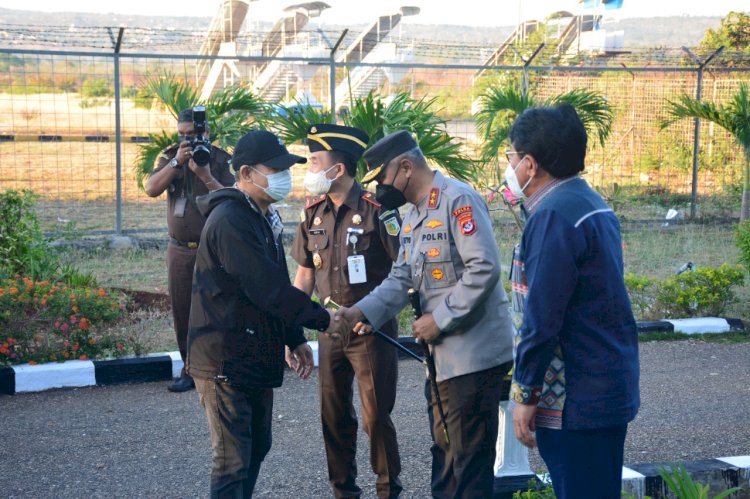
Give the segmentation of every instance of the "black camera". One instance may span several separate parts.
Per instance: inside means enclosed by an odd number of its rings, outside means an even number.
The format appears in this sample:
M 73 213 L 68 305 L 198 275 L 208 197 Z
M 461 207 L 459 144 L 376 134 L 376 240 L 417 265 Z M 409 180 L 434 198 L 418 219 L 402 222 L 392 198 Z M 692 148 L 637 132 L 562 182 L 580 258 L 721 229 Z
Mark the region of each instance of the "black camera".
M 195 106 L 193 109 L 193 123 L 195 136 L 190 140 L 190 144 L 192 151 L 192 159 L 197 165 L 202 167 L 207 165 L 210 161 L 211 149 L 210 141 L 204 137 L 205 132 L 207 128 L 206 111 L 204 106 Z

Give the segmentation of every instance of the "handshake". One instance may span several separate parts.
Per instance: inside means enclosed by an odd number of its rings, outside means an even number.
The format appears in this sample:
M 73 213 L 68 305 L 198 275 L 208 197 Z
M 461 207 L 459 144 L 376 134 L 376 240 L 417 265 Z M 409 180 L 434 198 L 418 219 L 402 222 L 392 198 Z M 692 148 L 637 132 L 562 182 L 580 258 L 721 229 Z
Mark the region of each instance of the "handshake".
M 339 339 L 353 332 L 359 334 L 367 334 L 372 332 L 372 327 L 364 321 L 365 319 L 364 314 L 355 306 L 349 308 L 340 306 L 328 297 L 324 301 L 324 305 L 327 309 L 330 315 L 330 321 L 328 329 L 322 333 L 335 339 Z

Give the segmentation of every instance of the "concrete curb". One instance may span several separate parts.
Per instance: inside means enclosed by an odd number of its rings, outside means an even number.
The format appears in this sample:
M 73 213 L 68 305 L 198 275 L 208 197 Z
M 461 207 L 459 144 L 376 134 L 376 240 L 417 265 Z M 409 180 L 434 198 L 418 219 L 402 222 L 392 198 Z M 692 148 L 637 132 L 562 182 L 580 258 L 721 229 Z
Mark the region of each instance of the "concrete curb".
M 178 376 L 183 366 L 179 351 L 149 354 L 148 356 L 108 360 L 85 361 L 73 360 L 60 363 L 52 363 L 33 365 L 24 364 L 8 367 L 0 367 L 0 394 L 9 394 L 33 392 L 59 388 L 169 380 Z M 688 319 L 676 319 L 657 321 L 639 321 L 637 325 L 639 334 L 647 334 L 657 332 L 682 332 L 688 334 L 739 332 L 745 331 L 743 323 L 740 319 L 712 317 Z M 401 336 L 398 341 L 410 350 L 419 355 L 423 354 L 422 346 L 416 343 L 411 336 Z M 315 365 L 318 366 L 318 341 L 310 341 Z M 403 352 L 399 352 L 399 358 L 407 357 Z

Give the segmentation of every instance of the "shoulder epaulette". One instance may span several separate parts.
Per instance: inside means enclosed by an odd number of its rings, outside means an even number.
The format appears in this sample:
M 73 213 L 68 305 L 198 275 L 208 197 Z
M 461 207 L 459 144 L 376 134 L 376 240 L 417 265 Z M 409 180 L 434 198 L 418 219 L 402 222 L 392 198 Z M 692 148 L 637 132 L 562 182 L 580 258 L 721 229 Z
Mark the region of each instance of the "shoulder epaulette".
M 308 202 L 304 208 L 309 209 L 317 205 L 326 199 L 326 195 L 324 194 L 318 197 L 309 199 Z
M 362 195 L 362 199 L 367 202 L 379 208 L 381 207 L 381 204 L 379 203 L 374 199 L 373 200 L 373 195 L 371 192 L 367 192 Z
M 173 144 L 169 146 L 160 151 L 159 155 L 158 155 L 154 165 L 154 168 L 156 168 L 160 159 L 169 160 L 172 158 L 168 155 L 169 152 L 178 147 L 178 144 Z

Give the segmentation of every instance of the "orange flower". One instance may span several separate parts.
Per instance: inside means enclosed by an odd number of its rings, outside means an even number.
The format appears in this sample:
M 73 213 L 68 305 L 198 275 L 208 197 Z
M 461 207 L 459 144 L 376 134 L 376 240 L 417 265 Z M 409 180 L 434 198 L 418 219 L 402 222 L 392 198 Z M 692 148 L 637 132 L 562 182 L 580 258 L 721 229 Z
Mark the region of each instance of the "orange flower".
M 79 357 L 79 360 L 86 361 L 84 360 L 89 360 L 89 357 L 86 355 L 84 354 Z
M 29 365 L 33 366 L 38 364 L 37 362 L 33 360 L 29 360 L 28 363 Z
M 73 306 L 71 310 L 75 313 L 79 312 L 78 311 L 78 307 L 77 306 Z
M 82 317 L 79 323 L 79 328 L 84 331 L 89 329 L 91 325 L 90 321 L 84 317 L 83 319 Z
M 11 287 L 9 291 L 10 291 L 10 294 L 14 295 L 18 294 L 18 289 L 15 287 Z
M 103 288 L 99 288 L 98 291 L 98 295 L 101 297 L 106 297 L 107 295 L 107 294 Z
M 96 344 L 96 339 L 92 338 L 91 337 L 88 341 L 89 345 L 93 346 L 94 345 Z

